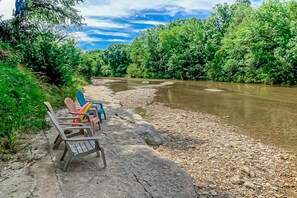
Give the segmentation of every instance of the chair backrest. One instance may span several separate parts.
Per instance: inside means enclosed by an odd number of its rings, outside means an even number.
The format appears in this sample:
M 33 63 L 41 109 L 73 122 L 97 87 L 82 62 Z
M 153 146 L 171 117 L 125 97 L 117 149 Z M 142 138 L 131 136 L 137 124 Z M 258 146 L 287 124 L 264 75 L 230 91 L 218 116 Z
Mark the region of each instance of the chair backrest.
M 57 116 L 54 111 L 50 103 L 46 101 L 45 100 L 44 104 L 47 108 L 48 110 L 55 118 L 57 121 Z
M 64 99 L 64 102 L 67 107 L 69 110 L 69 111 L 73 112 L 77 112 L 77 111 L 74 101 L 70 98 L 68 97 Z
M 91 107 L 92 105 L 92 103 L 88 102 L 82 107 L 81 108 L 78 112 L 81 113 L 87 113 Z M 84 115 L 81 115 L 80 117 L 81 121 L 84 117 Z
M 87 102 L 85 99 L 84 94 L 80 91 L 78 90 L 76 93 L 76 97 L 80 105 L 80 106 L 84 106 Z
M 76 108 L 75 104 L 71 98 L 68 97 L 64 99 L 64 102 L 70 112 L 78 112 Z M 74 123 L 78 123 L 79 121 L 78 119 L 74 119 L 73 122 Z M 73 114 L 73 116 L 78 116 L 74 114 Z M 75 126 L 76 126 L 76 124 L 72 125 Z
M 66 136 L 63 129 L 62 128 L 59 124 L 57 120 L 54 115 L 50 112 L 48 110 L 47 114 L 48 112 L 48 115 L 53 123 L 55 127 L 58 131 L 63 141 L 64 140 L 66 139 Z
M 74 102 L 72 99 L 67 97 L 67 98 L 64 99 L 64 102 L 67 107 L 68 108 L 70 112 L 85 113 L 87 113 L 90 108 L 91 108 L 92 104 L 93 103 L 88 102 L 79 109 L 81 110 L 77 110 Z M 79 120 L 74 118 L 73 123 L 78 123 Z M 81 115 L 79 116 L 82 121 L 84 117 L 84 116 L 85 115 Z M 74 115 L 72 116 L 76 116 L 78 115 Z

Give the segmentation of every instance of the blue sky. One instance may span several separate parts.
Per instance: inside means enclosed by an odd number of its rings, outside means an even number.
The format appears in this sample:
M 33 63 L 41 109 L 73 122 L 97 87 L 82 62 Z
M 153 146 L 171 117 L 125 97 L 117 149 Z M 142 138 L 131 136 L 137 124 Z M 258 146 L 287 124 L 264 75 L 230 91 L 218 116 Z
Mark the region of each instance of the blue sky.
M 86 2 L 75 7 L 85 19 L 86 26 L 81 29 L 74 32 L 73 35 L 77 42 L 77 46 L 84 50 L 101 49 L 106 49 L 110 43 L 122 43 L 129 44 L 139 33 L 139 31 L 153 27 L 158 24 L 163 24 L 176 19 L 181 19 L 194 17 L 201 18 L 206 18 L 210 14 L 212 7 L 219 3 L 234 3 L 236 0 L 133 0 L 85 0 Z M 0 0 L 0 13 L 6 19 L 11 17 L 11 15 L 15 0 Z M 252 1 L 254 7 L 259 6 L 259 0 Z

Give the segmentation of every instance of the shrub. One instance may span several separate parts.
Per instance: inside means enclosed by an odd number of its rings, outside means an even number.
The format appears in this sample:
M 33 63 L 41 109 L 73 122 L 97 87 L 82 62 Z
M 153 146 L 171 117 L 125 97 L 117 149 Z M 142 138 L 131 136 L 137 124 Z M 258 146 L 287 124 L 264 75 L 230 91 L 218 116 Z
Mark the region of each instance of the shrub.
M 2 139 L 1 143 L 4 148 L 11 149 L 14 147 L 15 141 L 15 136 L 17 132 L 36 131 L 47 126 L 44 118 L 46 111 L 43 105 L 43 101 L 45 100 L 45 92 L 41 89 L 38 81 L 30 72 L 25 69 L 18 67 L 11 67 L 10 65 L 0 64 L 0 84 L 1 82 L 0 91 L 0 104 L 1 102 L 0 111 L 0 118 L 1 122 L 0 129 L 0 137 L 4 138 Z
M 112 73 L 111 67 L 108 65 L 103 65 L 101 68 L 101 72 L 103 76 L 110 76 Z
M 136 64 L 130 64 L 127 69 L 127 73 L 128 77 L 136 78 L 140 78 L 143 77 L 141 70 L 138 68 Z

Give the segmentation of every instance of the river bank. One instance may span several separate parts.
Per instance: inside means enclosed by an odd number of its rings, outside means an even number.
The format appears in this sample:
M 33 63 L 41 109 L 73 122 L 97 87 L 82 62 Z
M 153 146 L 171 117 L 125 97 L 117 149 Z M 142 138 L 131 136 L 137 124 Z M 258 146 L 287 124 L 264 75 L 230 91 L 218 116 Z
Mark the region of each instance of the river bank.
M 117 92 L 114 97 L 121 102 L 123 108 L 128 109 L 142 109 L 145 116 L 145 120 L 154 125 L 164 139 L 164 143 L 160 146 L 154 148 L 161 154 L 169 159 L 174 161 L 182 168 L 189 173 L 197 187 L 197 193 L 201 195 L 211 192 L 211 189 L 218 189 L 212 195 L 218 194 L 223 197 L 297 197 L 297 189 L 296 156 L 282 149 L 262 144 L 261 142 L 240 134 L 236 127 L 224 124 L 220 118 L 212 115 L 199 113 L 177 109 L 172 109 L 161 104 L 157 104 L 153 103 L 153 98 L 157 90 L 152 87 L 146 86 L 146 88 L 139 88 L 131 90 Z M 97 84 L 104 85 L 107 81 L 98 81 Z

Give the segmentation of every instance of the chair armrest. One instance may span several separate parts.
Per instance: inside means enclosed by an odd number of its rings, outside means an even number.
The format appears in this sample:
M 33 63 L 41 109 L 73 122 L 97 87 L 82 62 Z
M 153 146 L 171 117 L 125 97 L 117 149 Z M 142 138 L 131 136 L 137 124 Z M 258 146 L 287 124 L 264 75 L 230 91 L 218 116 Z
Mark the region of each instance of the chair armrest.
M 97 110 L 97 108 L 90 108 L 89 111 L 93 111 L 94 115 L 94 117 L 98 117 Z
M 96 104 L 101 106 L 101 108 L 103 108 L 103 104 L 100 102 L 93 101 L 89 100 L 87 100 L 87 102 L 91 102 L 92 104 Z
M 91 131 L 91 127 L 87 126 L 76 126 L 74 127 L 64 127 L 63 130 L 68 130 L 81 129 L 88 129 L 86 130 L 90 129 Z M 78 124 L 76 123 L 75 123 L 73 124 Z
M 68 126 L 75 125 L 79 125 L 83 126 L 83 124 L 81 123 L 59 123 L 59 125 L 70 125 Z
M 89 115 L 87 113 L 83 113 L 75 112 L 70 111 L 69 113 L 77 115 Z M 76 119 L 79 119 L 79 117 L 76 117 Z
M 58 120 L 65 120 L 76 119 L 80 117 L 58 117 Z
M 66 138 L 63 140 L 72 142 L 77 141 L 93 141 L 91 140 L 96 141 L 100 140 L 99 139 L 99 137 L 83 137 L 79 138 Z

